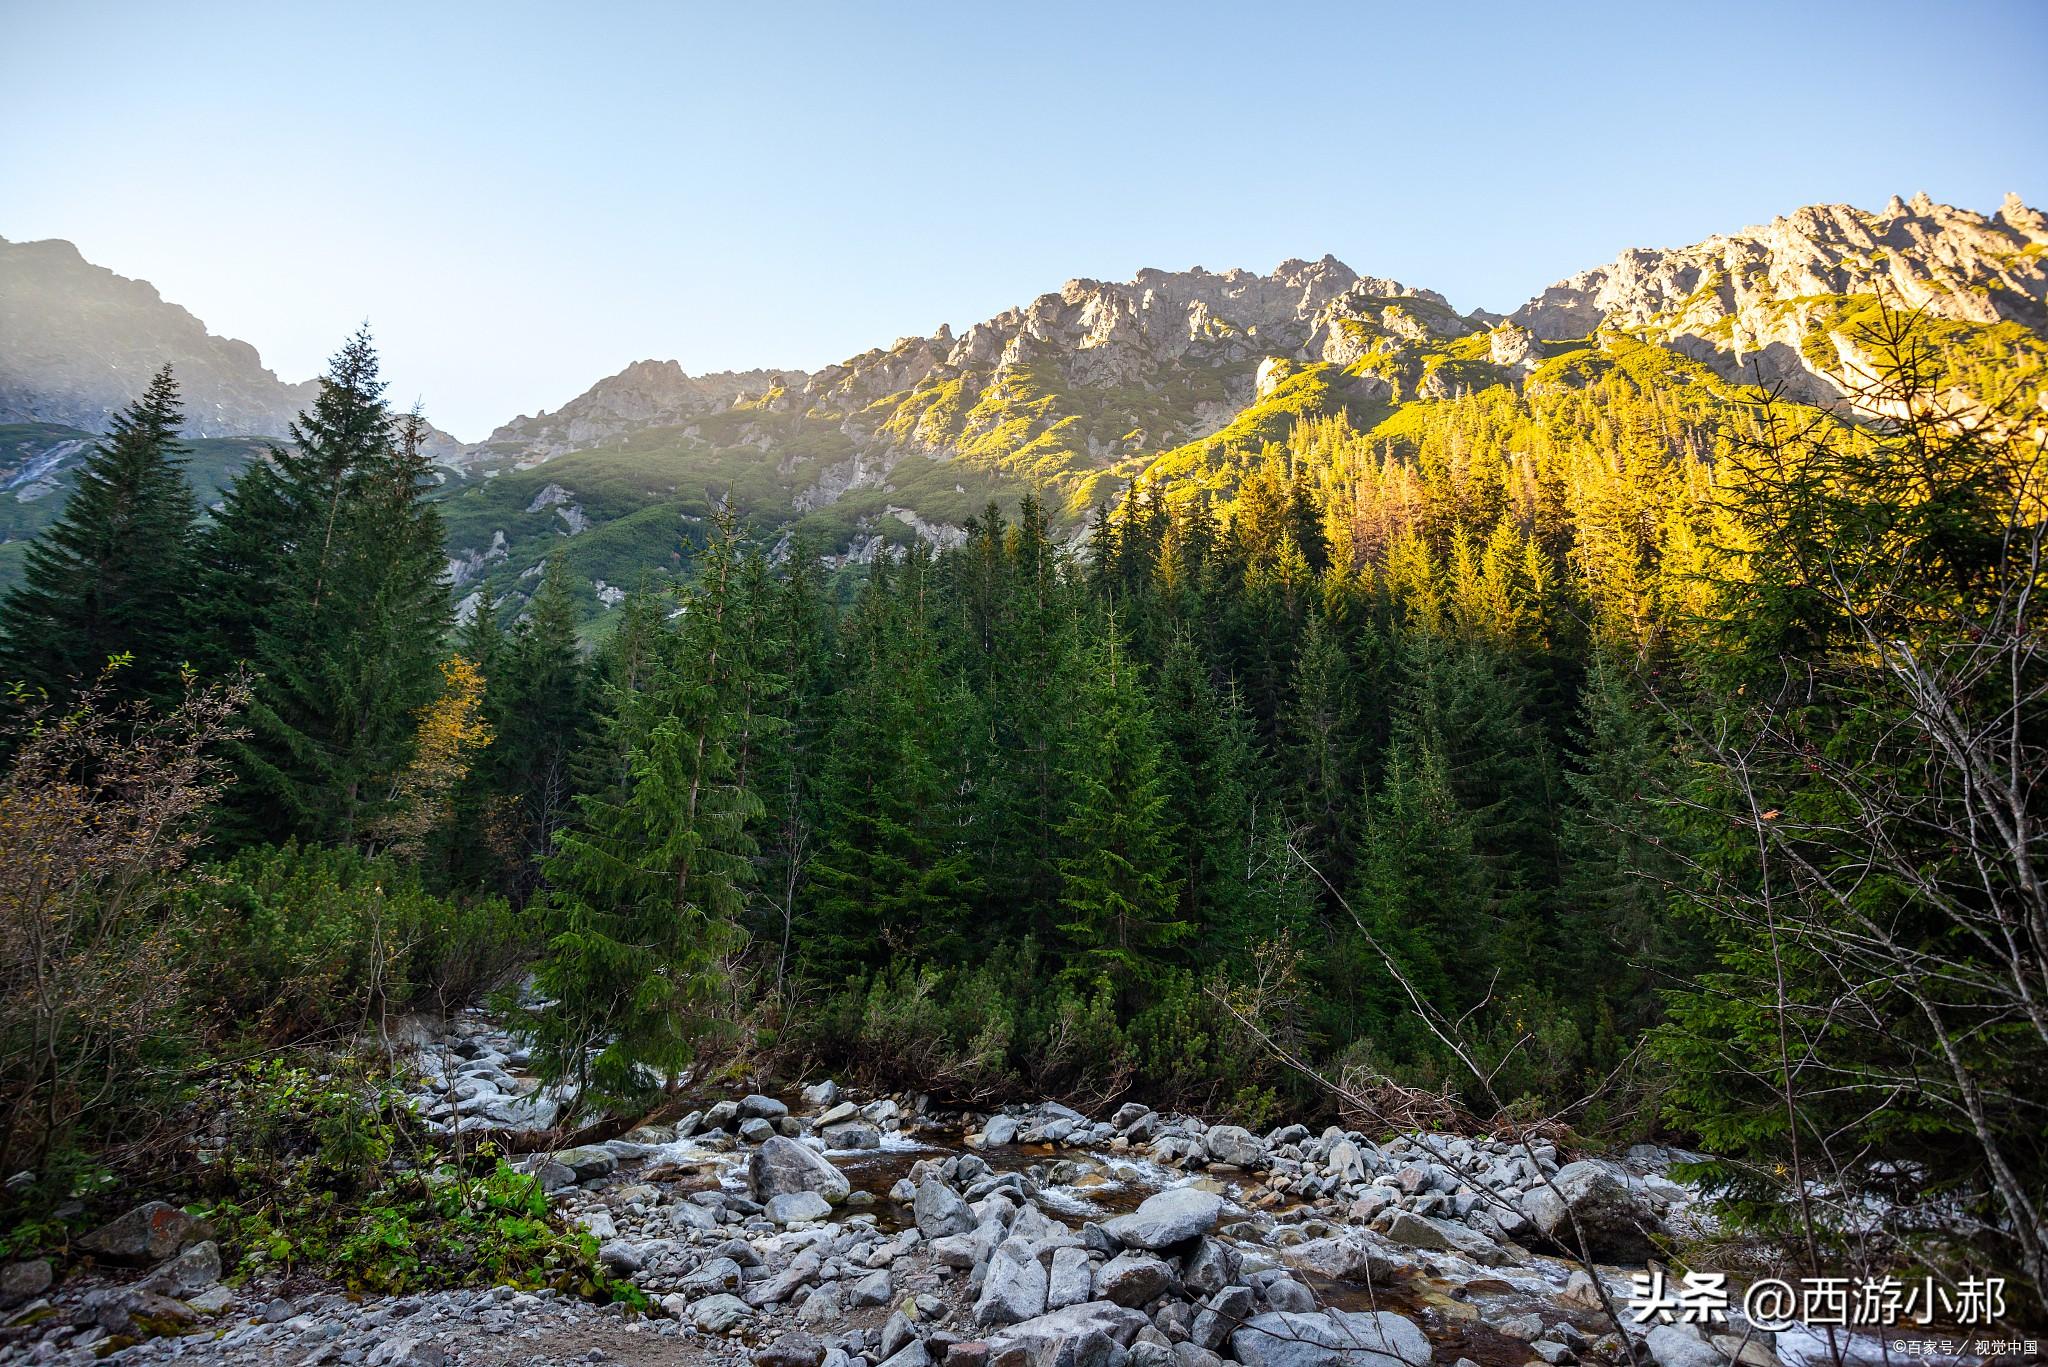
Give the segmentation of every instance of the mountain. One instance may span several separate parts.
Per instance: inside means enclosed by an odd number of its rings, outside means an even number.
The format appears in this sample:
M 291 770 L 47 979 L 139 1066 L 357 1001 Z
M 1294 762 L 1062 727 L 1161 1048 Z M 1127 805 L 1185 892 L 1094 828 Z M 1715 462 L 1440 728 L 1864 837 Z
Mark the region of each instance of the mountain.
M 645 578 L 683 572 L 711 514 L 724 507 L 786 551 L 800 543 L 835 564 L 857 563 L 916 538 L 948 545 L 986 502 L 1038 491 L 1065 536 L 1079 538 L 1092 511 L 1141 479 L 1228 493 L 1243 471 L 1315 419 L 1396 437 L 1457 396 L 1569 380 L 1624 339 L 1669 349 L 1730 383 L 1760 379 L 1805 402 L 1843 406 L 1863 360 L 1855 334 L 1880 297 L 1926 313 L 1949 344 L 2009 360 L 2048 334 L 2048 217 L 2012 198 L 1989 216 L 1915 197 L 1873 213 L 1843 205 L 1811 205 L 1764 224 L 1678 248 L 1639 249 L 1555 283 L 1508 316 L 1456 311 L 1441 294 L 1358 272 L 1331 257 L 1286 261 L 1269 273 L 1145 270 L 1126 283 L 1080 279 L 958 333 L 945 326 L 821 369 L 686 374 L 674 361 L 637 361 L 551 413 L 517 417 L 474 445 L 440 444 L 451 583 L 463 597 L 482 587 L 517 603 L 552 550 L 562 549 L 593 615 Z M 0 443 L 0 480 L 51 509 L 75 444 L 162 359 L 178 367 L 200 432 L 277 434 L 309 389 L 276 381 L 246 344 L 218 338 L 150 287 L 85 263 L 67 243 L 0 244 L 0 415 L 43 424 Z
M 1854 345 L 1839 323 L 1856 302 L 1878 296 L 1957 324 L 1984 326 L 2012 323 L 2038 336 L 2048 332 L 2048 216 L 2010 196 L 1992 217 L 1938 203 L 1919 193 L 1908 203 L 1895 197 L 1875 215 L 1846 205 L 1812 205 L 1747 230 L 1672 250 L 1637 250 L 1553 285 L 1510 316 L 1541 339 L 1586 337 L 1605 328 L 1669 345 L 1732 379 L 1762 378 L 1814 403 L 1843 399 L 1844 344 Z
M 312 401 L 314 383 L 287 384 L 262 365 L 258 351 L 246 342 L 215 336 L 186 309 L 163 300 L 154 286 L 87 262 L 71 242 L 56 240 L 15 243 L 0 238 L 0 422 L 56 424 L 93 433 L 103 431 L 109 416 L 139 395 L 157 369 L 167 361 L 175 367 L 185 398 L 189 433 L 199 437 L 282 436 L 294 415 Z

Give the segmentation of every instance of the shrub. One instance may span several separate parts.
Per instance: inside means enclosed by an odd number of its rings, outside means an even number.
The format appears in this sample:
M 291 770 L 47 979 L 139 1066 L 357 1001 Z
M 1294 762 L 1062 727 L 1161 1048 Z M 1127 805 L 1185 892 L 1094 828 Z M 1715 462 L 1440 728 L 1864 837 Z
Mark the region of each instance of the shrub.
M 273 1040 L 291 1040 L 383 1022 L 387 1011 L 411 1005 L 458 1007 L 491 986 L 516 962 L 520 948 L 510 907 L 496 897 L 464 903 L 432 895 L 395 863 L 346 850 L 288 844 L 248 850 L 199 872 L 182 895 L 195 1008 Z

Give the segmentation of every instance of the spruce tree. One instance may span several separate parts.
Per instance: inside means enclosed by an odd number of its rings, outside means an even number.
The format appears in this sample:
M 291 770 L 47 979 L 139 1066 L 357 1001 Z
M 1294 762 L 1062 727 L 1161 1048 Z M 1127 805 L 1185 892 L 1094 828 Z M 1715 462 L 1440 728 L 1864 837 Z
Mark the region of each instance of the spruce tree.
M 675 629 L 664 631 L 635 665 L 635 690 L 614 689 L 606 724 L 611 748 L 624 757 L 623 780 L 615 790 L 583 795 L 577 820 L 561 834 L 547 866 L 548 895 L 537 905 L 548 945 L 535 971 L 536 986 L 554 1002 L 533 1019 L 541 1066 L 551 1076 L 607 1100 L 636 1097 L 675 1077 L 691 1062 L 722 983 L 723 957 L 742 942 L 740 924 L 755 845 L 748 827 L 760 814 L 760 802 L 738 781 L 736 751 L 741 701 L 752 684 L 736 646 L 739 632 L 738 554 L 728 524 L 705 548 L 698 586 L 685 597 Z
M 252 735 L 234 751 L 241 781 L 232 792 L 233 828 L 244 837 L 348 842 L 360 838 L 392 797 L 392 782 L 410 757 L 418 712 L 441 690 L 440 656 L 449 618 L 439 516 L 426 498 L 432 486 L 423 449 L 425 427 L 417 414 L 397 421 L 388 408 L 371 338 L 365 328 L 350 338 L 332 362 L 315 403 L 292 427 L 292 443 L 240 479 L 205 547 L 210 606 L 222 646 L 239 650 L 258 675 L 249 715 Z
M 968 939 L 964 908 L 974 895 L 973 872 L 951 776 L 957 772 L 964 730 L 974 722 L 972 697 L 945 685 L 927 616 L 930 570 L 921 547 L 895 572 L 878 559 L 844 634 L 839 668 L 846 681 L 839 692 L 822 787 L 826 837 L 810 872 L 814 906 L 799 951 L 814 975 L 832 981 L 882 967 L 897 958 L 956 961 Z
M 125 660 L 109 684 L 120 697 L 162 697 L 176 688 L 186 651 L 187 599 L 196 509 L 184 475 L 183 448 L 176 438 L 183 418 L 178 388 L 168 365 L 157 373 L 142 396 L 113 418 L 108 435 L 95 445 L 58 520 L 28 549 L 23 581 L 0 602 L 0 636 L 4 636 L 4 668 L 7 678 L 57 698 L 94 681 L 115 656 Z
M 574 606 L 569 593 L 566 566 L 560 553 L 551 556 L 525 616 L 495 648 L 496 664 L 492 670 L 489 714 L 496 738 L 480 769 L 509 827 L 506 840 L 511 856 L 510 891 L 519 898 L 531 893 L 556 835 L 571 813 L 576 784 L 575 761 L 591 726 L 587 667 L 579 654 Z
M 1060 942 L 1066 953 L 1066 974 L 1082 982 L 1128 988 L 1156 975 L 1166 954 L 1194 929 L 1179 916 L 1175 852 L 1172 847 L 1161 753 L 1150 705 L 1111 618 L 1087 658 L 1087 674 L 1062 776 L 1072 800 L 1060 832 L 1064 849 L 1058 865 L 1062 880 Z

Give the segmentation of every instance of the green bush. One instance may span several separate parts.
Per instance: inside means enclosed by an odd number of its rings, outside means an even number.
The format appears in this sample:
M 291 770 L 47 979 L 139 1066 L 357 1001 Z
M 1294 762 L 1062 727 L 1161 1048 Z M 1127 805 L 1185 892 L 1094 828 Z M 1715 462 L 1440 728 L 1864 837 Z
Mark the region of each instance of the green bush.
M 522 948 L 513 914 L 502 898 L 455 901 L 425 892 L 414 875 L 387 859 L 372 859 L 355 851 L 288 844 L 252 849 L 200 871 L 182 892 L 194 1008 L 221 1021 L 272 1039 L 293 1040 L 370 1023 L 392 1009 L 418 1005 L 446 1009 L 465 1004 L 495 983 L 517 961 Z
M 566 1228 L 551 1211 L 537 1180 L 510 1167 L 487 1145 L 458 1164 L 440 1160 L 426 1143 L 409 1105 L 385 1075 L 331 1060 L 297 1064 L 272 1060 L 237 1068 L 207 1096 L 221 1127 L 207 1180 L 211 1201 L 203 1210 L 238 1273 L 305 1270 L 333 1276 L 357 1292 L 397 1293 L 460 1286 L 502 1284 L 645 1306 L 638 1289 L 610 1277 L 597 1262 L 595 1238 Z

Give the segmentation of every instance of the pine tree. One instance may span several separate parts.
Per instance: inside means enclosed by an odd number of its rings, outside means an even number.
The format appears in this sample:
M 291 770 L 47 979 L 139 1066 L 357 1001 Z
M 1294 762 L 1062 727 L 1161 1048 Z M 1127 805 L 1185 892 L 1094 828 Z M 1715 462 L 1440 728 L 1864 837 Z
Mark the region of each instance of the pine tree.
M 513 859 L 508 888 L 518 898 L 531 893 L 557 833 L 570 815 L 576 790 L 574 764 L 591 726 L 587 669 L 578 650 L 574 607 L 569 593 L 565 561 L 559 553 L 551 556 L 525 616 L 496 648 L 489 714 L 497 739 L 484 761 L 483 776 L 511 825 L 507 842 Z
M 251 736 L 234 751 L 241 781 L 232 792 L 233 825 L 243 836 L 349 842 L 360 837 L 391 798 L 391 783 L 411 757 L 415 714 L 439 694 L 441 646 L 449 618 L 439 517 L 427 499 L 431 484 L 423 448 L 425 428 L 416 415 L 399 422 L 389 412 L 369 334 L 360 330 L 334 358 L 314 406 L 292 426 L 292 443 L 240 479 L 205 546 L 205 572 L 218 643 L 241 653 L 259 674 L 250 711 Z
M 0 634 L 5 640 L 0 666 L 9 678 L 58 698 L 95 679 L 115 656 L 126 660 L 110 684 L 118 696 L 160 698 L 177 688 L 186 648 L 186 606 L 196 511 L 183 471 L 184 448 L 176 441 L 183 413 L 172 371 L 165 365 L 138 399 L 116 416 L 78 473 L 75 490 L 58 520 L 28 550 L 23 581 L 0 602 Z
M 740 924 L 755 846 L 748 827 L 760 816 L 760 802 L 737 779 L 738 708 L 752 682 L 738 651 L 738 555 L 727 523 L 705 548 L 699 585 L 685 597 L 677 627 L 660 638 L 644 666 L 644 688 L 615 691 L 607 724 L 615 750 L 627 758 L 620 791 L 583 795 L 577 820 L 562 833 L 546 868 L 549 890 L 539 909 L 549 942 L 534 977 L 553 1004 L 534 1018 L 539 1061 L 549 1075 L 604 1098 L 639 1097 L 690 1064 L 722 982 L 723 958 L 742 941 Z
M 1062 881 L 1060 939 L 1067 956 L 1066 974 L 1082 982 L 1128 988 L 1156 975 L 1165 953 L 1194 929 L 1178 915 L 1178 890 L 1159 744 L 1148 701 L 1111 618 L 1087 656 L 1087 676 L 1062 776 L 1072 796 L 1070 811 L 1060 830 L 1064 851 L 1058 863 Z
M 921 547 L 894 573 L 879 559 L 844 634 L 839 666 L 846 681 L 839 692 L 822 787 L 826 837 L 810 872 L 814 899 L 800 952 L 813 975 L 832 981 L 884 966 L 896 958 L 956 962 L 966 942 L 965 908 L 974 895 L 973 870 L 949 776 L 957 770 L 964 731 L 973 724 L 973 699 L 943 682 L 925 600 L 932 575 Z

